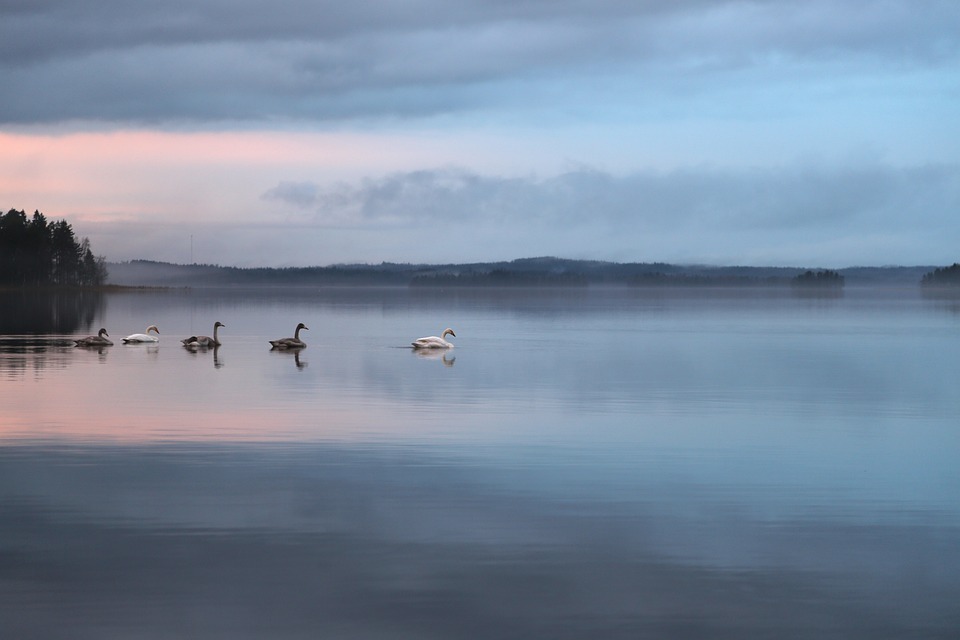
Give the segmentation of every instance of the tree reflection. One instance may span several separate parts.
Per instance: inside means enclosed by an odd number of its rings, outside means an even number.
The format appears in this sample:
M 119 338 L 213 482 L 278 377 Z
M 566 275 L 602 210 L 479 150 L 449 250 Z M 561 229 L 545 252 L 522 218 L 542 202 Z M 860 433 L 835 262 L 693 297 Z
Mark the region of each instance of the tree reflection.
M 98 315 L 103 313 L 105 306 L 105 298 L 100 291 L 82 289 L 38 292 L 25 289 L 0 293 L 0 335 L 13 335 L 71 334 L 90 327 Z
M 37 376 L 43 370 L 49 367 L 64 368 L 68 365 L 69 359 L 66 355 L 73 347 L 69 341 L 64 340 L 40 338 L 20 338 L 0 337 L 0 370 L 4 377 L 18 378 L 31 371 Z

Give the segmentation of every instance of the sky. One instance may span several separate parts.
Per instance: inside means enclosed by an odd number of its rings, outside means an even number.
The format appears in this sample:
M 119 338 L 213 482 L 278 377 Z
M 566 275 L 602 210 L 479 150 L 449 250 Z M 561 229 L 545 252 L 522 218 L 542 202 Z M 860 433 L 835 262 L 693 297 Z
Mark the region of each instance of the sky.
M 393 262 L 470 262 L 544 256 L 635 262 L 822 267 L 950 264 L 960 260 L 960 4 L 954 0 L 397 0 L 181 0 L 138 3 L 116 0 L 0 0 L 0 206 L 65 218 L 110 262 L 137 259 L 244 266 L 291 266 Z

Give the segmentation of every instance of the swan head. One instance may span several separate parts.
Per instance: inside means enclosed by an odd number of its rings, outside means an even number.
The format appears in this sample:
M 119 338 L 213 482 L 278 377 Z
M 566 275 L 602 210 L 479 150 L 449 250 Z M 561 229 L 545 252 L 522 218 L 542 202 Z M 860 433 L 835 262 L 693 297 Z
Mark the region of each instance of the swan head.
M 146 333 L 149 333 L 151 330 L 155 332 L 159 335 L 160 334 L 159 329 L 154 325 L 152 325 L 147 328 Z
M 443 331 L 441 338 L 445 338 L 448 334 L 454 336 L 452 337 L 456 337 L 456 335 L 452 329 L 448 328 Z

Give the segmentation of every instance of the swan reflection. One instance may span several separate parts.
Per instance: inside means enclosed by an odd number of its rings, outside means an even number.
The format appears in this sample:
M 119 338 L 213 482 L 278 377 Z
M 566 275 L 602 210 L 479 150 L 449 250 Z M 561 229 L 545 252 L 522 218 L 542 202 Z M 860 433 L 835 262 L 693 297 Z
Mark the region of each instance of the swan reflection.
M 107 355 L 110 351 L 110 345 L 75 345 L 80 348 L 77 353 L 97 353 L 97 360 L 102 363 L 106 361 Z
M 210 346 L 206 344 L 192 342 L 194 343 L 188 343 L 184 341 L 183 348 L 195 357 L 200 353 L 212 352 L 213 356 L 213 361 L 215 369 L 222 368 L 223 364 L 220 360 L 219 355 L 220 344 Z
M 150 358 L 152 360 L 157 358 L 159 353 L 159 344 L 147 344 L 143 349 Z
M 411 351 L 415 356 L 421 359 L 432 360 L 439 360 L 444 366 L 451 367 L 455 364 L 456 356 L 445 350 L 433 350 L 415 349 Z
M 109 349 L 105 347 L 89 347 L 85 349 L 88 351 L 93 351 L 97 353 L 97 361 L 100 363 L 105 363 L 108 356 Z
M 304 349 L 304 347 L 295 348 L 286 347 L 282 348 L 272 348 L 269 353 L 278 357 L 286 357 L 292 354 L 295 365 L 298 369 L 304 369 L 308 366 L 308 362 L 301 360 L 301 353 Z

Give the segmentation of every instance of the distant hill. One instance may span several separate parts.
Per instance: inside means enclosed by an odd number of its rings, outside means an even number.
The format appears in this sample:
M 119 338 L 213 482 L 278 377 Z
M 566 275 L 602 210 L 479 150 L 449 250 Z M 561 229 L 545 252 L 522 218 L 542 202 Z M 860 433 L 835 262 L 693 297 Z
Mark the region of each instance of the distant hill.
M 495 286 L 503 287 L 544 286 L 788 286 L 794 278 L 811 269 L 806 267 L 721 267 L 659 263 L 625 263 L 541 257 L 497 262 L 441 265 L 392 263 L 339 265 L 293 268 L 242 268 L 211 265 L 185 265 L 141 260 L 107 263 L 110 284 L 133 286 L 209 287 L 214 286 Z M 932 266 L 906 267 L 854 267 L 836 270 L 848 286 L 917 286 L 924 275 L 936 268 Z

